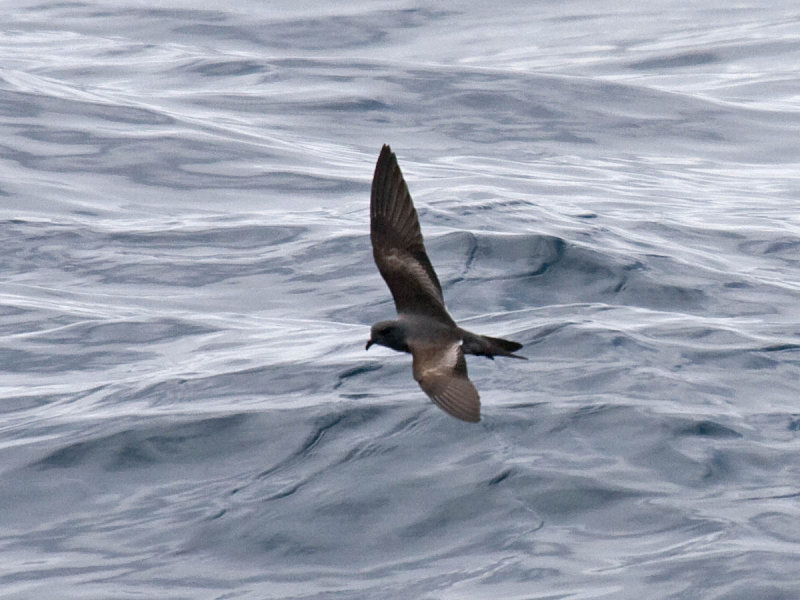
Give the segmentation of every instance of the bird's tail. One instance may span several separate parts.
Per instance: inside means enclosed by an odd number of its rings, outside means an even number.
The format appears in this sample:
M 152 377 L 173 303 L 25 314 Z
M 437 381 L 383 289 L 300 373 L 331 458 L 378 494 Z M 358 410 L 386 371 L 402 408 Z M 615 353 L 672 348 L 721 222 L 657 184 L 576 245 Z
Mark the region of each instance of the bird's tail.
M 464 353 L 489 357 L 492 359 L 496 356 L 502 356 L 527 360 L 527 358 L 512 353 L 521 348 L 522 344 L 513 341 L 476 334 L 465 330 L 461 330 L 462 338 L 462 348 Z

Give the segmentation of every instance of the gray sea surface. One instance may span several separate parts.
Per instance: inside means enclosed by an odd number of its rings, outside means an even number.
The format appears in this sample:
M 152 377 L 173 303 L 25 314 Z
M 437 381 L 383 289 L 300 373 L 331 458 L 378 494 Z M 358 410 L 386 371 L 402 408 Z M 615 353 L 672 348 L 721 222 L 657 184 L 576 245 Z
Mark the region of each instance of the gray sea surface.
M 56 2 L 0 1 L 0 596 L 4 599 L 622 599 L 797 600 L 800 560 L 800 6 L 793 2 L 433 2 L 205 2 L 201 0 Z M 399 155 L 452 316 L 471 330 L 521 341 L 527 361 L 468 359 L 469 372 L 483 399 L 483 422 L 461 423 L 436 408 L 412 380 L 409 356 L 364 346 L 371 322 L 394 317 L 392 300 L 372 261 L 369 237 L 369 186 L 378 152 L 385 142 Z

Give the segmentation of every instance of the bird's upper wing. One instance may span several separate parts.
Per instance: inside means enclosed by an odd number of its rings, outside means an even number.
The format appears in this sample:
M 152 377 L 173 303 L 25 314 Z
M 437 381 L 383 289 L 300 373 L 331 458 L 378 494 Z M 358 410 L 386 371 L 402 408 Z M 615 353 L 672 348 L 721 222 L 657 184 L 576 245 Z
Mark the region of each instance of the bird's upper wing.
M 371 192 L 371 237 L 374 259 L 393 296 L 398 314 L 421 314 L 454 324 L 446 310 L 439 281 L 425 250 L 416 211 L 395 156 L 388 145 L 384 145 L 376 165 Z
M 467 376 L 467 368 L 460 340 L 456 340 L 449 345 L 437 346 L 427 345 L 421 346 L 411 345 L 413 360 L 413 375 L 425 393 L 442 409 L 453 416 L 468 422 L 480 422 L 480 402 L 478 392 Z

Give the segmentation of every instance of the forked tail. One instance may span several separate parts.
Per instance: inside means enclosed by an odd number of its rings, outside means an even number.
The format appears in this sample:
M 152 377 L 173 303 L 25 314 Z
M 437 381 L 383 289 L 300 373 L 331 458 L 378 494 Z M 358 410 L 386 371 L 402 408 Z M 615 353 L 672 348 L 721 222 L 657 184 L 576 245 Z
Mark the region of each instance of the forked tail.
M 488 357 L 492 359 L 496 356 L 501 356 L 527 360 L 526 357 L 514 354 L 513 352 L 521 348 L 522 344 L 513 341 L 476 334 L 465 330 L 461 330 L 462 338 L 462 348 L 464 353 Z

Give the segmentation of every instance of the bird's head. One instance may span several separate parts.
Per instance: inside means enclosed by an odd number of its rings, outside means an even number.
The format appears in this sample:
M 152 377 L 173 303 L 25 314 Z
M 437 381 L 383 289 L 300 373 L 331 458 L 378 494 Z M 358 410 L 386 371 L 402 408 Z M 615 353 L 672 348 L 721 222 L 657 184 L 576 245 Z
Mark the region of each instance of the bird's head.
M 366 343 L 365 349 L 367 350 L 374 344 L 380 345 L 402 352 L 410 352 L 406 340 L 406 334 L 404 326 L 399 321 L 382 321 L 372 326 L 369 340 Z

